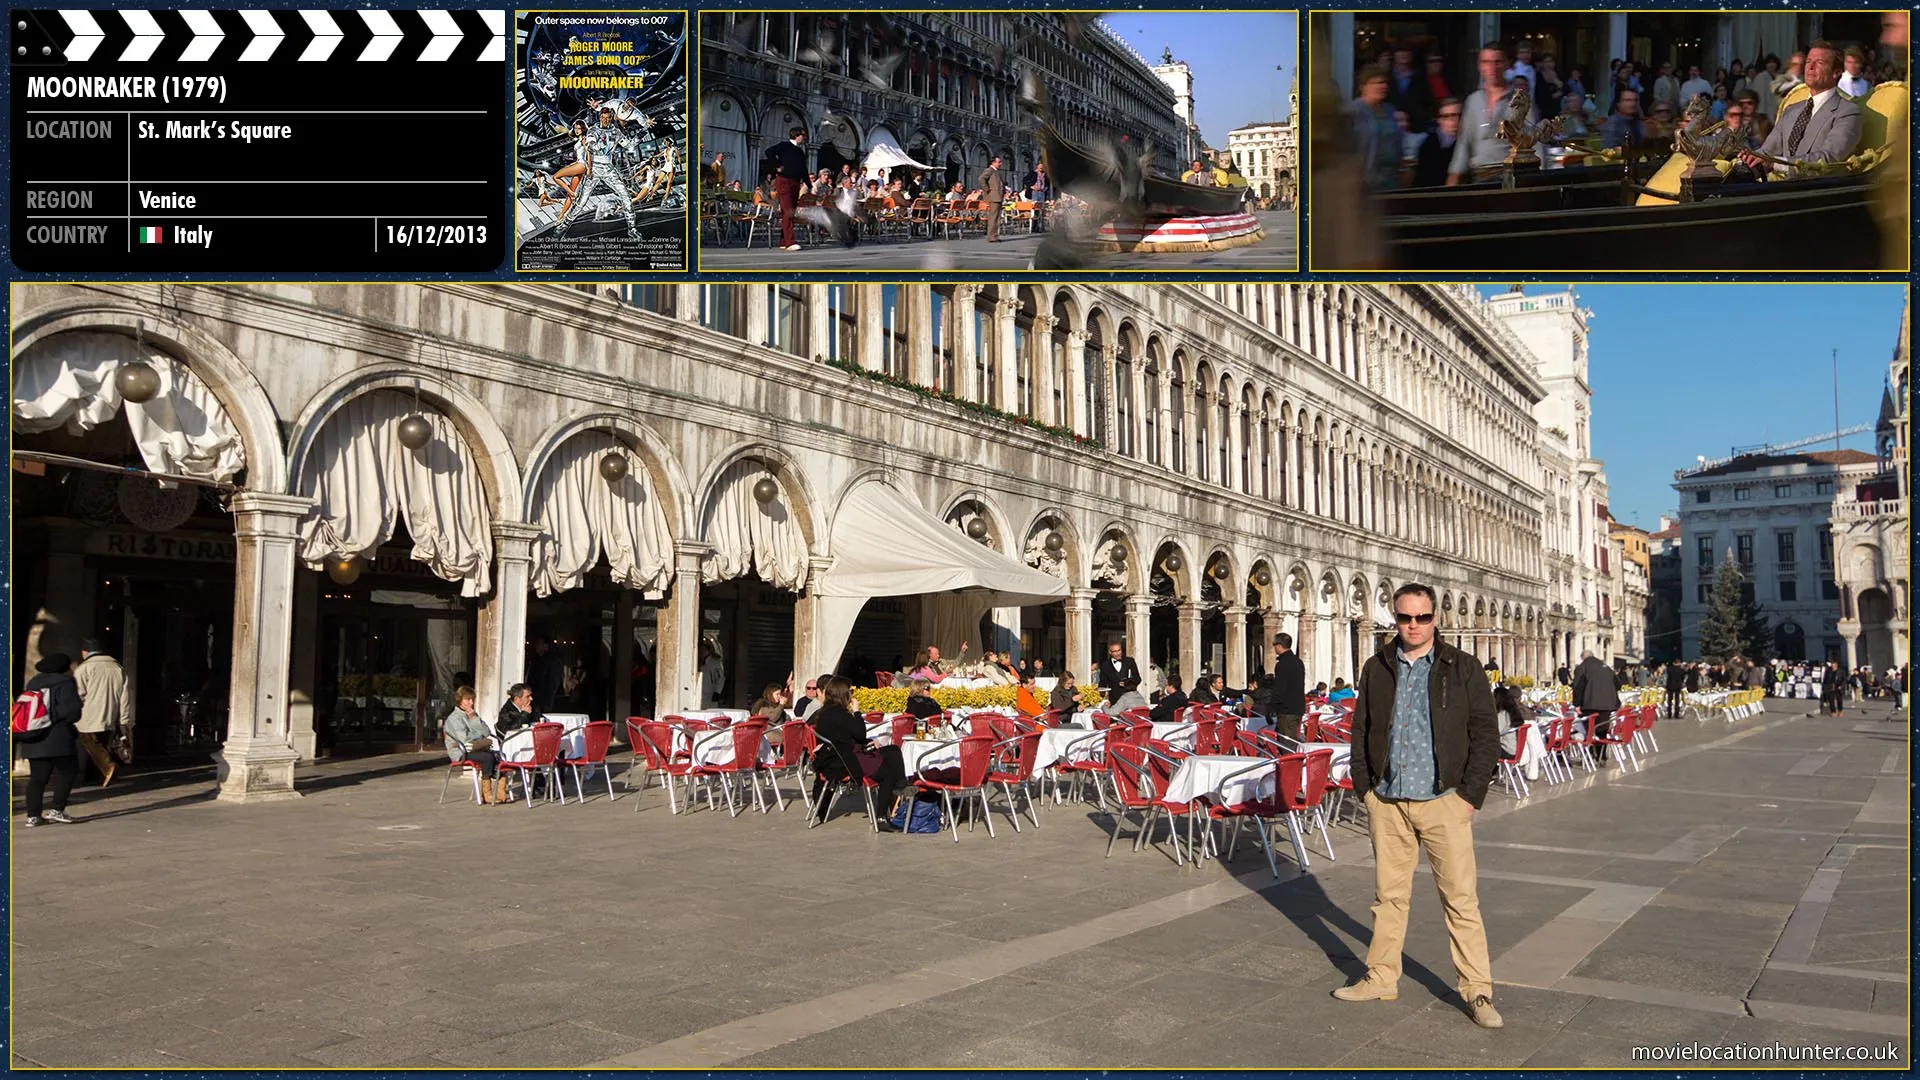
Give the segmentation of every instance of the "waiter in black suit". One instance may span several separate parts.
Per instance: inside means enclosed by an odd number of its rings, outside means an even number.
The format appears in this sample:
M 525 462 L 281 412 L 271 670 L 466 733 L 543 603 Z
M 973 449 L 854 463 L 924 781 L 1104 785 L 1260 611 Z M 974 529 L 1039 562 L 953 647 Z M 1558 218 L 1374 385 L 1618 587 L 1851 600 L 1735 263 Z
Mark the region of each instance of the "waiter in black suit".
M 793 126 L 790 130 L 788 140 L 770 147 L 765 156 L 774 163 L 774 191 L 780 210 L 781 247 L 783 251 L 799 251 L 800 247 L 795 240 L 795 218 L 800 187 L 808 178 L 807 156 L 804 147 L 807 137 L 806 128 Z
M 1298 741 L 1302 718 L 1305 712 L 1305 674 L 1303 662 L 1293 650 L 1293 637 L 1283 632 L 1274 636 L 1272 670 L 1255 696 L 1256 710 L 1270 721 L 1278 732 L 1290 740 Z
M 1098 668 L 1098 684 L 1109 702 L 1114 701 L 1124 690 L 1128 680 L 1136 687 L 1140 682 L 1140 673 L 1134 658 L 1125 655 L 1121 642 L 1110 642 L 1108 658 Z

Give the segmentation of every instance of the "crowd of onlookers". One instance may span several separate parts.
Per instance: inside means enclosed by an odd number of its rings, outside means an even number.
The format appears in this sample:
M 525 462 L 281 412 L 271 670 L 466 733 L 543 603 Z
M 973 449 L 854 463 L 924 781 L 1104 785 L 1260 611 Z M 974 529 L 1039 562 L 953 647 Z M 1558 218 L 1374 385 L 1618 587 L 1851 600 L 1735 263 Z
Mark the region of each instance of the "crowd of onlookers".
M 1785 95 L 1802 81 L 1806 55 L 1798 50 L 1784 60 L 1770 52 L 1747 64 L 1737 60 L 1708 72 L 1697 64 L 1680 71 L 1670 61 L 1651 66 L 1619 59 L 1610 60 L 1608 73 L 1592 79 L 1578 66 L 1561 71 L 1553 55 L 1536 55 L 1524 40 L 1509 51 L 1499 42 L 1490 42 L 1479 51 L 1480 86 L 1468 88 L 1451 87 L 1445 74 L 1445 57 L 1404 46 L 1382 50 L 1357 73 L 1350 114 L 1369 189 L 1377 192 L 1456 183 L 1475 168 L 1500 163 L 1509 147 L 1498 135 L 1499 122 L 1508 115 L 1518 90 L 1529 96 L 1528 127 L 1557 117 L 1557 129 L 1543 139 L 1548 155 L 1567 149 L 1601 149 L 1670 141 L 1695 97 L 1706 97 L 1710 118 L 1743 133 L 1746 150 L 1758 149 L 1772 131 Z M 1838 91 L 1849 98 L 1864 98 L 1877 83 L 1902 78 L 1905 55 L 1846 47 Z

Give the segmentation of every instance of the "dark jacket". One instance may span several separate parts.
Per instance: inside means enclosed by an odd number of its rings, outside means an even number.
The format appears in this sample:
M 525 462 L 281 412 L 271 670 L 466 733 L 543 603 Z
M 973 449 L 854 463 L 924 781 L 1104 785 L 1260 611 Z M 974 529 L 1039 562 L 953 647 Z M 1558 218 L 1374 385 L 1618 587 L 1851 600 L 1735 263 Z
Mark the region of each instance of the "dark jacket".
M 1152 709 L 1150 717 L 1153 722 L 1170 722 L 1175 719 L 1175 711 L 1190 704 L 1189 698 L 1181 691 L 1175 690 L 1163 694 L 1160 700 Z
M 1610 713 L 1621 708 L 1615 673 L 1597 657 L 1591 657 L 1582 661 L 1574 673 L 1572 688 L 1573 704 L 1582 711 L 1592 713 L 1599 712 Z
M 1281 715 L 1300 716 L 1306 712 L 1304 664 L 1296 653 L 1291 650 L 1274 658 L 1273 670 L 1256 694 L 1256 710 L 1268 718 Z
M 789 138 L 776 143 L 767 149 L 764 156 L 774 167 L 772 171 L 778 177 L 804 183 L 808 175 L 807 155 L 804 147 L 796 146 Z
M 1417 153 L 1413 187 L 1437 187 L 1445 184 L 1450 168 L 1456 144 L 1451 142 L 1442 147 L 1439 132 L 1430 133 L 1422 142 Z
M 831 779 L 845 779 L 859 769 L 855 752 L 869 743 L 866 726 L 863 718 L 842 707 L 823 705 L 810 711 L 808 719 L 821 743 L 831 743 L 832 749 L 816 749 L 815 770 Z
M 903 711 L 918 718 L 929 718 L 941 715 L 944 710 L 938 701 L 929 696 L 909 696 L 904 706 Z
M 82 703 L 75 680 L 70 673 L 43 672 L 35 675 L 26 683 L 25 690 L 46 690 L 50 724 L 42 733 L 14 736 L 21 755 L 29 759 L 51 759 L 76 756 L 77 748 L 77 725 L 82 713 Z
M 1191 694 L 1187 696 L 1187 700 L 1194 704 L 1216 704 L 1220 698 L 1211 690 L 1210 681 L 1203 679 Z
M 1430 705 L 1436 761 L 1436 793 L 1451 788 L 1477 809 L 1483 803 L 1501 751 L 1491 687 L 1484 671 L 1470 654 L 1436 640 L 1430 687 Z M 1390 733 L 1397 681 L 1398 643 L 1394 638 L 1368 659 L 1361 672 L 1353 717 L 1353 745 L 1363 750 L 1351 755 L 1351 776 L 1355 795 L 1362 798 L 1385 774 L 1389 757 Z
M 1665 689 L 1671 692 L 1676 692 L 1683 689 L 1686 679 L 1686 670 L 1678 663 L 1667 665 L 1664 683 Z
M 523 712 L 509 700 L 500 708 L 495 726 L 496 734 L 503 737 L 516 730 L 529 727 L 545 718 L 537 709 L 531 712 Z
M 1122 657 L 1120 669 L 1117 673 L 1110 658 L 1100 661 L 1098 668 L 1098 677 L 1097 684 L 1110 701 L 1122 691 L 1122 683 L 1130 679 L 1137 686 L 1140 680 L 1140 671 L 1133 657 Z

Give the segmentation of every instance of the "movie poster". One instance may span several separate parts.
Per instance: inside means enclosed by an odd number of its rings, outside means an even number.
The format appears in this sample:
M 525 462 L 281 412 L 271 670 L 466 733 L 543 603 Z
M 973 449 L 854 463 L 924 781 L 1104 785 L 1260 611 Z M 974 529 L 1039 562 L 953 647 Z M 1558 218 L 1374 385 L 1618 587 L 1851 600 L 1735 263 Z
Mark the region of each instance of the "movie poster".
M 516 269 L 520 271 L 683 271 L 688 267 L 685 246 L 687 101 L 684 12 L 611 11 L 605 12 L 535 11 L 519 13 L 518 42 L 516 204 Z

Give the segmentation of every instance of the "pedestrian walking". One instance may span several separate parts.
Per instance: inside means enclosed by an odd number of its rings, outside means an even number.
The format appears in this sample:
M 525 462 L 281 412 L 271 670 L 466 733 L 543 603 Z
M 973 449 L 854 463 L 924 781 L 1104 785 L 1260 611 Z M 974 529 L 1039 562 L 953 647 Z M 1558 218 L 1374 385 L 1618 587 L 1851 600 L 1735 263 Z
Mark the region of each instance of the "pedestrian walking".
M 1000 243 L 1001 221 L 1006 191 L 1006 181 L 1002 166 L 1002 158 L 995 155 L 981 175 L 979 185 L 986 208 L 986 242 L 991 243 Z
M 80 746 L 101 772 L 103 788 L 111 781 L 121 761 L 130 759 L 131 699 L 125 671 L 116 659 L 107 653 L 99 641 L 91 638 L 82 642 L 82 660 L 72 673 L 82 705 L 82 714 L 77 727 Z
M 1424 850 L 1443 906 L 1459 992 L 1474 1023 L 1486 1028 L 1504 1024 L 1492 1001 L 1493 985 L 1486 934 L 1478 903 L 1472 822 L 1487 794 L 1501 747 L 1492 692 L 1484 671 L 1468 653 L 1436 640 L 1436 595 L 1429 586 L 1410 582 L 1395 591 L 1392 602 L 1398 634 L 1365 662 L 1353 718 L 1351 768 L 1353 791 L 1365 801 L 1376 864 L 1376 889 L 1366 975 L 1332 992 L 1336 999 L 1355 1002 L 1396 999 L 1413 879 L 1420 852 Z
M 52 652 L 36 663 L 36 672 L 24 689 L 44 692 L 50 725 L 38 733 L 14 736 L 20 754 L 28 760 L 30 771 L 26 794 L 26 827 L 31 828 L 46 823 L 73 823 L 66 812 L 69 796 L 78 772 L 78 725 L 83 707 L 73 675 L 70 655 Z M 45 808 L 49 779 L 52 783 L 50 808 Z

